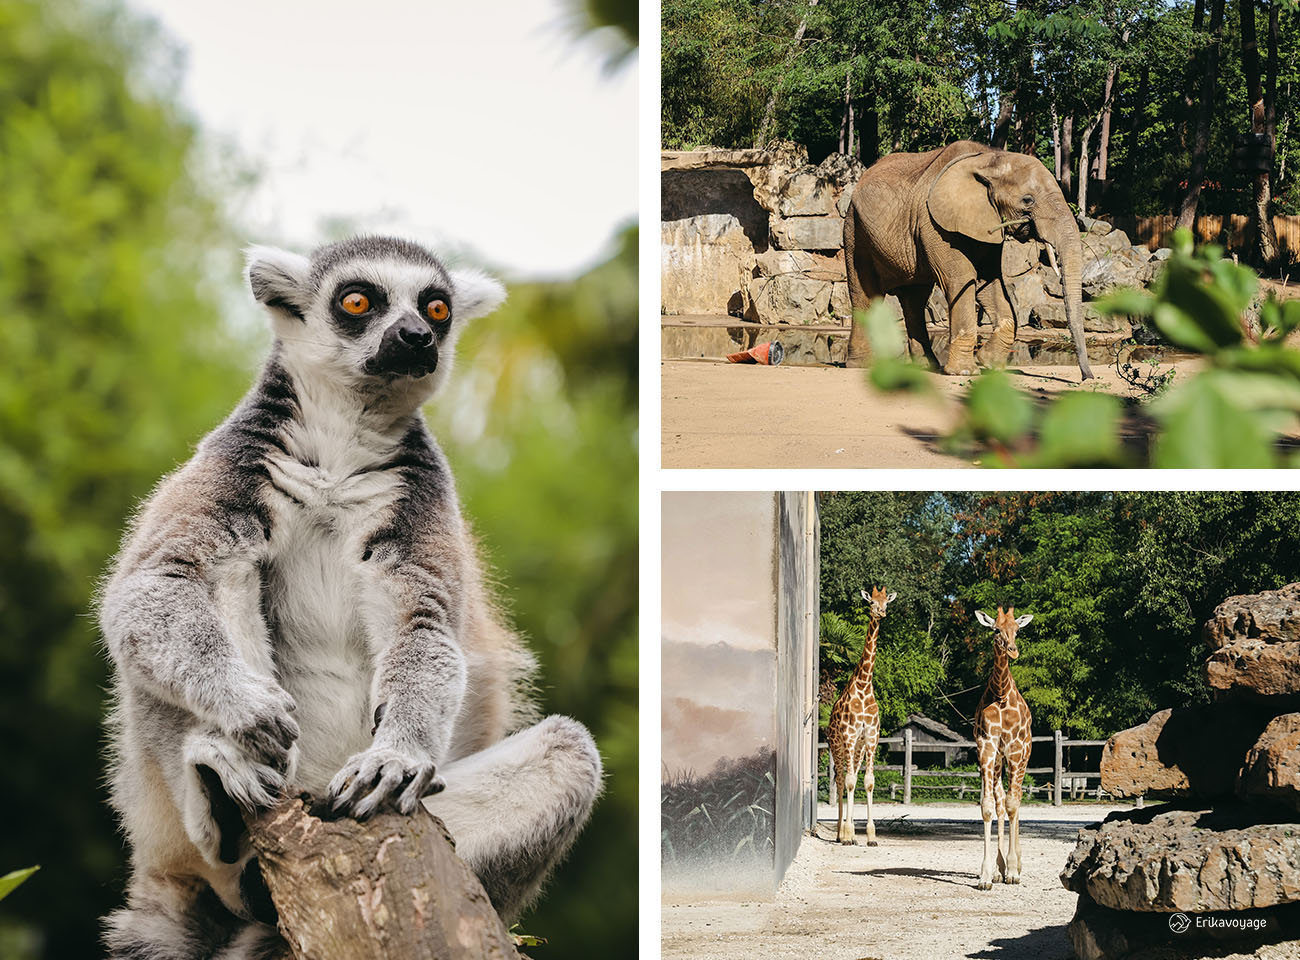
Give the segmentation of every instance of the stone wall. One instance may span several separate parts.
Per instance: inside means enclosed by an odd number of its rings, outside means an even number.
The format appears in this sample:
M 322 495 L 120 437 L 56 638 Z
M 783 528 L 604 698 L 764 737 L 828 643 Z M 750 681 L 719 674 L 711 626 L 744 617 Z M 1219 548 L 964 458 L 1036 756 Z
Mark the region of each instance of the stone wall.
M 1060 879 L 1080 897 L 1069 931 L 1079 960 L 1214 957 L 1228 945 L 1242 954 L 1266 944 L 1284 944 L 1289 957 L 1300 953 L 1300 582 L 1283 589 L 1225 599 L 1206 624 L 1204 634 L 1211 651 L 1205 670 L 1216 700 L 1201 706 L 1160 711 L 1145 723 L 1115 735 L 1106 743 L 1101 760 L 1102 787 L 1114 796 L 1169 799 L 1171 804 L 1116 814 L 1083 831 Z
M 767 150 L 712 150 L 662 153 L 662 313 L 669 317 L 734 317 L 760 325 L 792 325 L 835 333 L 819 349 L 795 350 L 786 362 L 842 361 L 845 337 L 830 327 L 847 333 L 851 315 L 842 245 L 843 225 L 853 190 L 865 169 L 858 159 L 837 153 L 812 166 L 803 147 L 786 143 Z M 1018 327 L 1011 364 L 1074 363 L 1074 349 L 1067 330 L 1060 280 L 1043 243 L 1008 240 L 1003 273 Z M 1106 222 L 1084 218 L 1080 223 L 1084 250 L 1084 317 L 1090 355 L 1095 362 L 1109 363 L 1116 345 L 1133 334 L 1128 320 L 1101 315 L 1090 302 L 1118 286 L 1148 286 L 1170 253 L 1166 248 L 1152 252 Z M 927 322 L 939 360 L 946 356 L 948 311 L 944 295 L 935 287 L 927 309 Z M 895 297 L 886 297 L 899 318 L 902 313 Z M 783 334 L 793 345 L 810 339 Z M 980 312 L 980 325 L 992 322 Z
M 847 324 L 850 316 L 842 248 L 843 220 L 853 189 L 864 168 L 855 158 L 834 154 L 818 165 L 809 164 L 805 148 L 787 142 L 766 150 L 716 150 L 665 152 L 662 156 L 662 314 L 667 315 L 728 315 L 766 324 Z

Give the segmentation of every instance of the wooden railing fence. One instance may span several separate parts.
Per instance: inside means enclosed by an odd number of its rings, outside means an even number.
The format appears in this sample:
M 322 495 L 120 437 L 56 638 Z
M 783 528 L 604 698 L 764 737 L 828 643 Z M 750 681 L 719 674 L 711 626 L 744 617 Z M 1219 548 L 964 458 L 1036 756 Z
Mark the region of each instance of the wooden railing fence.
M 1223 246 L 1228 253 L 1243 254 L 1247 252 L 1248 217 L 1244 215 L 1202 215 L 1196 219 L 1193 229 L 1197 244 L 1215 243 Z M 1175 228 L 1176 218 L 1173 214 L 1151 217 L 1117 217 L 1113 219 L 1114 226 L 1124 230 L 1135 244 L 1144 245 L 1152 250 L 1169 245 L 1169 239 Z M 1273 222 L 1283 260 L 1300 260 L 1300 216 L 1274 216 Z
M 1033 743 L 1050 742 L 1054 744 L 1053 766 L 1031 767 L 1026 772 L 1030 774 L 1053 774 L 1050 789 L 1053 805 L 1061 805 L 1067 784 L 1072 798 L 1078 798 L 1088 779 L 1100 780 L 1100 771 L 1065 770 L 1064 753 L 1066 748 L 1080 746 L 1095 747 L 1104 745 L 1106 740 L 1078 740 L 1065 738 L 1059 729 L 1050 736 L 1032 736 Z M 902 745 L 903 764 L 877 764 L 875 769 L 902 772 L 902 803 L 911 803 L 914 780 L 918 778 L 974 778 L 977 782 L 972 786 L 976 793 L 979 789 L 979 771 L 954 771 L 946 768 L 932 769 L 921 769 L 913 763 L 914 744 L 912 730 L 906 729 L 902 736 L 882 737 L 879 742 L 882 747 Z M 937 747 L 975 748 L 974 741 L 944 741 L 936 744 L 928 741 L 919 746 L 922 751 L 930 751 Z M 834 760 L 828 756 L 828 771 L 831 801 L 834 802 Z M 966 788 L 962 785 L 944 785 L 948 789 L 957 788 L 959 798 L 964 796 Z M 829 748 L 826 741 L 818 742 L 818 753 Z M 895 796 L 897 784 L 892 784 L 891 799 Z

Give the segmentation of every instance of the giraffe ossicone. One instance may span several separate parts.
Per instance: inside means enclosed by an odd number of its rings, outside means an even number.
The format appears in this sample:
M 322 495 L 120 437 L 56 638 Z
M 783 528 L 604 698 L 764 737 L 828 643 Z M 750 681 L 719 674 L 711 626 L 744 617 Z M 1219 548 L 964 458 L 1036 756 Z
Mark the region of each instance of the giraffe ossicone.
M 888 604 L 895 599 L 896 594 L 874 586 L 870 593 L 861 588 L 860 593 L 868 605 L 869 622 L 860 659 L 848 683 L 833 705 L 827 729 L 827 740 L 835 771 L 835 790 L 839 805 L 837 838 L 841 844 L 856 844 L 853 814 L 854 793 L 859 769 L 865 764 L 863 775 L 867 806 L 867 846 L 877 845 L 872 808 L 872 792 L 874 788 L 874 759 L 880 733 L 880 715 L 873 688 L 872 680 L 880 622 L 885 616 Z
M 1013 885 L 1020 882 L 1022 860 L 1019 833 L 1019 814 L 1023 781 L 1028 765 L 1032 742 L 1030 709 L 1016 686 L 1010 671 L 1010 661 L 1019 655 L 1016 639 L 1018 630 L 1032 621 L 1032 614 L 1015 617 L 1014 607 L 1003 608 L 999 605 L 996 618 L 976 609 L 976 619 L 995 633 L 995 656 L 993 672 L 976 709 L 974 730 L 981 782 L 981 809 L 984 831 L 984 856 L 977 888 L 988 891 L 996 879 Z M 996 871 L 991 847 L 991 821 L 996 815 L 998 824 Z M 1001 769 L 1005 760 L 1009 783 L 1003 788 Z M 1009 823 L 1009 834 L 1004 852 L 1003 819 Z

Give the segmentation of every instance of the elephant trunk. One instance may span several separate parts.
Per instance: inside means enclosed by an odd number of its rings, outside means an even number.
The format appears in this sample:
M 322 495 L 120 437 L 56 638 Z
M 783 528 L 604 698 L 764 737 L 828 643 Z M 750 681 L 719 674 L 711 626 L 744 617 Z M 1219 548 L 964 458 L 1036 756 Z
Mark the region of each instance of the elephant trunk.
M 1035 223 L 1040 237 L 1054 248 L 1061 276 L 1066 317 L 1076 352 L 1083 381 L 1092 378 L 1083 326 L 1082 290 L 1081 285 L 1082 263 L 1082 246 L 1077 225 L 1067 208 L 1065 216 L 1056 218 L 1047 223 Z

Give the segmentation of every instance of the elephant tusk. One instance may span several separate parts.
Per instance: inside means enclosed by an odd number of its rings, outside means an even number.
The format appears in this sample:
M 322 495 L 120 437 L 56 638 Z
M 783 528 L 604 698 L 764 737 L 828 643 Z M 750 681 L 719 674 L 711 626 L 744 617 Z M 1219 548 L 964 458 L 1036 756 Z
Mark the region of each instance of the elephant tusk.
M 1050 243 L 1045 245 L 1049 263 L 1052 268 L 1060 280 L 1064 285 L 1064 278 L 1056 258 L 1055 252 L 1053 247 Z

